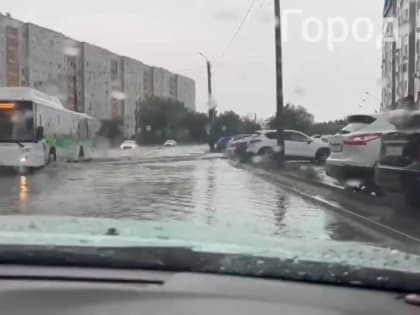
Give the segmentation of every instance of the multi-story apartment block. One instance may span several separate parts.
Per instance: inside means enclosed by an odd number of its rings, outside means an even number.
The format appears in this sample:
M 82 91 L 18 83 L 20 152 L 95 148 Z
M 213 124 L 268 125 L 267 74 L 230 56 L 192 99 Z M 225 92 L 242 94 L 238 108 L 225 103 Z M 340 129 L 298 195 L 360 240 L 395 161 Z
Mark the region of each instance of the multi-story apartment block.
M 382 79 L 383 85 L 382 92 L 383 106 L 384 110 L 396 109 L 404 104 L 410 104 L 415 108 L 420 108 L 420 0 L 385 0 L 384 25 L 383 57 L 382 64 Z M 411 100 L 408 102 L 401 102 L 404 100 Z
M 183 102 L 190 110 L 195 110 L 195 82 L 191 79 L 174 74 L 164 69 L 148 66 L 137 60 L 115 54 L 103 48 L 87 43 L 83 43 L 51 30 L 29 23 L 24 23 L 9 16 L 0 14 L 0 86 L 29 86 L 58 97 L 68 109 L 87 113 L 101 120 L 116 120 L 124 124 L 125 137 L 133 137 L 136 133 L 135 119 L 138 102 L 154 97 L 164 98 Z

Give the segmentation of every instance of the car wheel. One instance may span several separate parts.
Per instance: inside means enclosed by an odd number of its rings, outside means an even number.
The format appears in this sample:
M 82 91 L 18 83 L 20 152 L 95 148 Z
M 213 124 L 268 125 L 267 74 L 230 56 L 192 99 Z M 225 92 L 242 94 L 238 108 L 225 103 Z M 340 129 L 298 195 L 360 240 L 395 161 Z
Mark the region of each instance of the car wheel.
M 51 147 L 49 151 L 49 162 L 53 161 L 56 162 L 57 160 L 57 149 L 55 147 Z
M 316 153 L 315 160 L 316 163 L 321 165 L 325 164 L 330 154 L 330 151 L 331 150 L 323 148 L 325 149 L 321 149 Z
M 270 147 L 265 147 L 259 150 L 258 155 L 263 156 L 272 157 L 274 154 L 274 150 Z
M 409 187 L 407 186 L 405 187 L 404 192 L 405 197 L 407 204 L 411 206 L 416 208 L 420 208 L 420 195 L 417 189 L 416 185 L 414 185 Z
M 85 156 L 84 146 L 83 148 L 82 144 L 79 148 L 79 152 L 78 155 L 79 159 L 83 159 Z

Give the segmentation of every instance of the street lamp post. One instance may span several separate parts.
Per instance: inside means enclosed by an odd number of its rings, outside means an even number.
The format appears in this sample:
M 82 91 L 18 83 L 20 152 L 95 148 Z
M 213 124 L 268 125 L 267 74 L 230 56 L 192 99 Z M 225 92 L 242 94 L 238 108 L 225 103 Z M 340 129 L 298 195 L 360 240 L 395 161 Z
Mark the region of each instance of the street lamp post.
M 212 66 L 210 61 L 207 56 L 200 52 L 198 53 L 206 60 L 207 70 L 208 92 L 208 100 L 209 128 L 209 132 L 208 130 L 209 138 L 209 142 L 208 140 L 210 151 L 214 151 L 215 147 L 214 132 L 214 122 L 216 114 L 216 110 L 212 95 Z
M 283 90 L 283 77 L 282 54 L 282 45 L 281 22 L 281 15 L 280 0 L 274 0 L 275 14 L 275 33 L 276 67 L 276 121 L 277 129 L 278 145 L 280 149 L 278 156 L 278 162 L 279 166 L 284 166 L 285 156 L 284 133 L 283 114 L 284 101 Z

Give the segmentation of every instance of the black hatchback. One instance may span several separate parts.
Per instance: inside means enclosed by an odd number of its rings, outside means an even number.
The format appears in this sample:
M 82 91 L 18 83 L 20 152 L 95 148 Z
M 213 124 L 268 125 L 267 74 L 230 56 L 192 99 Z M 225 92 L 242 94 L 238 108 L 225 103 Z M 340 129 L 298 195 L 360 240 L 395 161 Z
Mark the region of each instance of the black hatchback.
M 375 170 L 375 182 L 384 192 L 396 192 L 404 194 L 408 203 L 413 206 L 420 207 L 420 128 L 406 128 L 395 132 L 388 133 L 383 136 L 380 160 Z M 417 124 L 417 121 L 412 121 Z

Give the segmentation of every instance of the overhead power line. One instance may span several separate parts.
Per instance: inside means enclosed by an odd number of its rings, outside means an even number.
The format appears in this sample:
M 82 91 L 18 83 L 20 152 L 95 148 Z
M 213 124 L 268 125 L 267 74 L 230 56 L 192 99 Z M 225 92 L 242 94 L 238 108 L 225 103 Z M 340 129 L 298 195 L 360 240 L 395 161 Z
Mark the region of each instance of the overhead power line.
M 231 39 L 223 51 L 221 55 L 223 56 L 225 55 L 227 51 L 236 39 L 245 24 L 245 23 L 250 15 L 257 1 L 258 0 L 251 0 L 251 2 L 246 12 L 237 29 L 233 35 Z

